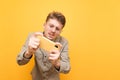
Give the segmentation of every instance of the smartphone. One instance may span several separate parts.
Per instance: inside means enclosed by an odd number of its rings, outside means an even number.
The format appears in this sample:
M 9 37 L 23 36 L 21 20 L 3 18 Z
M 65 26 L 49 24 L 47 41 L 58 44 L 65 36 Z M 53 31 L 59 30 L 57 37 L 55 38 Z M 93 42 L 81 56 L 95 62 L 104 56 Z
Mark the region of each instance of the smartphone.
M 40 40 L 40 48 L 41 48 L 45 50 L 50 52 L 52 50 L 59 50 L 59 52 L 61 48 L 61 44 L 57 44 L 54 42 L 48 39 L 43 36 L 37 36 Z

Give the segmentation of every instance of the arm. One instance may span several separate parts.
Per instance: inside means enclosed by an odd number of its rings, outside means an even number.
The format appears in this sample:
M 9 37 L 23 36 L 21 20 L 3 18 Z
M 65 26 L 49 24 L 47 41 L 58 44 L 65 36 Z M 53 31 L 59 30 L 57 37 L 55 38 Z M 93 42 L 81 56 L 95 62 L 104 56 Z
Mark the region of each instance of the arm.
M 26 42 L 22 48 L 18 56 L 17 57 L 17 62 L 19 65 L 23 65 L 29 62 L 32 56 L 36 51 L 39 47 L 40 43 L 40 39 L 39 39 L 36 37 L 43 34 L 39 32 L 36 32 L 30 35 L 29 36 L 27 40 L 26 41 Z
M 53 50 L 51 51 L 49 57 L 49 61 L 50 59 L 52 63 L 57 71 L 64 73 L 68 73 L 70 70 L 70 62 L 68 52 L 68 43 L 69 42 L 65 41 L 61 50 L 61 52 L 60 52 L 57 50 Z
M 63 45 L 63 47 L 61 51 L 60 58 L 60 72 L 64 73 L 68 73 L 69 72 L 71 68 L 70 64 L 70 60 L 68 52 L 68 42 L 66 41 Z
M 32 56 L 32 54 L 29 58 L 25 56 L 26 51 L 27 53 L 28 48 L 28 44 L 30 36 L 30 34 L 27 39 L 20 52 L 17 57 L 17 62 L 19 65 L 23 65 L 29 62 Z

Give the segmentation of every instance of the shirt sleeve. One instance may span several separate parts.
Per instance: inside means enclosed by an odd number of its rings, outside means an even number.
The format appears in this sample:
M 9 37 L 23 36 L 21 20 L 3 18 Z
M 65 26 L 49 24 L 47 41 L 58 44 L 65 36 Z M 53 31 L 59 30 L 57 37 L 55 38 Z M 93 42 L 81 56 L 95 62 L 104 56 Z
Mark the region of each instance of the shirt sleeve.
M 19 65 L 23 65 L 28 63 L 32 57 L 32 55 L 29 59 L 27 58 L 26 58 L 23 56 L 26 51 L 28 47 L 28 43 L 30 35 L 29 35 L 25 43 L 21 49 L 20 53 L 17 55 L 17 62 Z
M 64 41 L 66 42 L 63 44 L 63 49 L 61 50 L 60 63 L 60 68 L 59 72 L 64 73 L 68 73 L 69 72 L 71 68 L 70 64 L 70 60 L 68 52 L 68 41 Z

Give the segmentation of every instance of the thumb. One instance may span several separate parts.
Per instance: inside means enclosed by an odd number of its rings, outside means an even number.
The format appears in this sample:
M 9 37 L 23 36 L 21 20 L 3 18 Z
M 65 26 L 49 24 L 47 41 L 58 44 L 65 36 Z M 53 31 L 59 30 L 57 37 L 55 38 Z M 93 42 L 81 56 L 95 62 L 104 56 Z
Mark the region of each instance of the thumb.
M 43 33 L 41 32 L 36 32 L 33 34 L 35 37 L 39 36 L 43 36 Z

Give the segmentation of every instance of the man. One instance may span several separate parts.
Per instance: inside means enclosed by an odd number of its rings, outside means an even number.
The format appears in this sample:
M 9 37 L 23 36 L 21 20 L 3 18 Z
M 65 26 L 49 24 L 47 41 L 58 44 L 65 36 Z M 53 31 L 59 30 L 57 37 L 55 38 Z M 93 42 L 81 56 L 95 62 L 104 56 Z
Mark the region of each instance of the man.
M 34 56 L 35 64 L 33 69 L 31 73 L 32 75 L 32 79 L 35 80 L 60 80 L 59 75 L 59 73 L 68 73 L 70 70 L 70 62 L 68 52 L 68 41 L 64 38 L 61 36 L 60 35 L 61 32 L 65 25 L 66 21 L 65 17 L 62 13 L 53 11 L 54 12 L 49 13 L 46 19 L 46 21 L 43 26 L 44 27 L 44 31 L 42 32 L 37 32 L 33 33 L 30 35 L 29 36 L 25 44 L 22 48 L 18 56 L 17 57 L 17 62 L 19 65 L 23 65 L 29 62 L 33 55 L 34 53 Z M 40 39 L 37 38 L 37 36 L 43 36 L 47 38 L 52 41 L 53 41 L 57 44 L 60 44 L 62 47 L 59 52 L 59 50 L 52 50 L 49 52 L 48 52 L 43 49 L 39 47 L 41 43 L 40 44 Z

